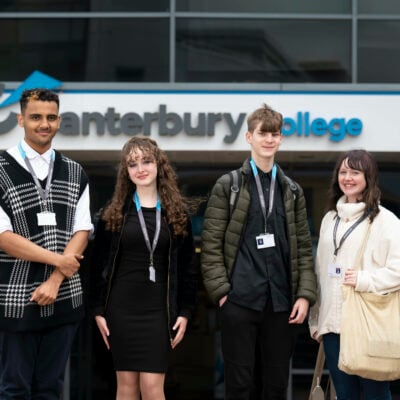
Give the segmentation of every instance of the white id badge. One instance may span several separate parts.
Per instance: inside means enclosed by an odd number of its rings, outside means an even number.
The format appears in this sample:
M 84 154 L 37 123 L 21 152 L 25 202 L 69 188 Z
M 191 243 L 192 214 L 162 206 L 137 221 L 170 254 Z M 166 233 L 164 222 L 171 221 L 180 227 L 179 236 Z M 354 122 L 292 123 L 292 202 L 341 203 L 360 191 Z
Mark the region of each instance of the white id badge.
M 56 226 L 56 217 L 55 213 L 49 212 L 40 212 L 42 213 L 37 213 L 38 225 L 39 226 Z
M 261 249 L 265 248 L 274 247 L 275 245 L 274 234 L 260 234 L 260 235 L 256 237 L 256 239 L 257 249 Z
M 342 269 L 340 265 L 334 263 L 330 263 L 328 266 L 328 275 L 331 277 L 337 277 L 335 278 L 341 277 L 342 273 Z
M 155 282 L 156 282 L 156 272 L 154 267 L 152 266 L 150 266 L 149 269 L 149 277 L 150 281 Z

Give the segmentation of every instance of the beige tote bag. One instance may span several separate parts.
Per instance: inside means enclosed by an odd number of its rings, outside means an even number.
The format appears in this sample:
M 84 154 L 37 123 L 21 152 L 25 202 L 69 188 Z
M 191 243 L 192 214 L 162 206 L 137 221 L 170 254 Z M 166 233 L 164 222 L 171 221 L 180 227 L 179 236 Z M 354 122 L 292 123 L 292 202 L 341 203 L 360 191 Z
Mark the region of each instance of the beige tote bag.
M 369 379 L 380 381 L 387 381 L 400 379 L 400 300 L 399 291 L 383 294 L 360 292 L 355 291 L 353 287 L 343 285 L 343 302 L 340 340 L 339 369 L 347 373 Z M 370 223 L 358 255 L 356 267 L 362 269 L 362 258 L 370 230 Z

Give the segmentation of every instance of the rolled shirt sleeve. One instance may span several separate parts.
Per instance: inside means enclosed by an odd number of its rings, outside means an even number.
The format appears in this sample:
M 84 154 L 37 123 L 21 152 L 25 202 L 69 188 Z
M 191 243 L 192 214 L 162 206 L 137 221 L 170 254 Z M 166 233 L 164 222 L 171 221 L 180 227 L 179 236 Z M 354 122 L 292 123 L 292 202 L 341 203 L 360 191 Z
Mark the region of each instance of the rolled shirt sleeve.
M 89 185 L 87 185 L 79 200 L 77 204 L 73 227 L 73 235 L 78 231 L 89 231 L 91 234 L 93 231 L 93 226 L 91 218 L 90 209 L 90 204 Z M 2 207 L 0 207 L 0 234 L 6 231 L 10 231 L 13 232 L 13 228 L 9 217 Z
M 3 209 L 4 208 L 0 207 L 0 234 L 6 231 L 13 231 L 12 224 L 11 226 L 11 221 L 9 217 Z
M 74 218 L 73 233 L 74 235 L 78 231 L 90 231 L 90 233 L 93 233 L 93 226 L 91 218 L 90 209 L 90 198 L 89 185 L 87 185 L 79 200 L 77 204 L 75 216 Z

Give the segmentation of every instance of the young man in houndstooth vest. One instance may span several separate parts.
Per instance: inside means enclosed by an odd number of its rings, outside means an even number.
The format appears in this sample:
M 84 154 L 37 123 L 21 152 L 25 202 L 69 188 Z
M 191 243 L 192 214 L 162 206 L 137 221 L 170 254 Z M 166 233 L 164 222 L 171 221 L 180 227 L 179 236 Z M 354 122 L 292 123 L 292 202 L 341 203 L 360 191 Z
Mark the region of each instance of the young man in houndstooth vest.
M 89 207 L 89 194 L 88 179 L 81 166 L 52 148 L 52 140 L 60 127 L 59 98 L 57 94 L 46 89 L 30 89 L 23 92 L 20 100 L 21 112 L 18 116 L 18 123 L 25 131 L 24 138 L 15 146 L 0 154 L 0 383 L 0 399 L 35 399 L 58 400 L 62 390 L 64 371 L 76 330 L 83 315 L 83 293 L 78 271 L 92 226 Z

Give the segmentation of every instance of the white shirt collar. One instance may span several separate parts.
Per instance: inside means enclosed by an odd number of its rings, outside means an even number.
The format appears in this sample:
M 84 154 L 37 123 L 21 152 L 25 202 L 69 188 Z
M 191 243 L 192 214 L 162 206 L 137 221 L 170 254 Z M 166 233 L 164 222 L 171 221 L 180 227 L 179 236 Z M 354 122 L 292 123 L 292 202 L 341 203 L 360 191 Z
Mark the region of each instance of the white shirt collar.
M 51 146 L 45 153 L 41 154 L 40 154 L 27 144 L 25 140 L 21 140 L 21 145 L 26 154 L 27 158 L 30 160 L 32 160 L 39 157 L 43 159 L 48 164 L 50 164 L 50 161 L 53 150 Z

